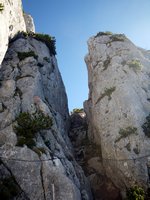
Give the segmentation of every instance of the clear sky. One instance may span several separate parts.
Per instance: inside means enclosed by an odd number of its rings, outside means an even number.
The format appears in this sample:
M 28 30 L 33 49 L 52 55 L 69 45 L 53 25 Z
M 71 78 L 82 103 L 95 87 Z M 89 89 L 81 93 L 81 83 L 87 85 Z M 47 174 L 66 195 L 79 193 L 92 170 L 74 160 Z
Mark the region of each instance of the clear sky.
M 78 108 L 83 107 L 83 103 L 88 97 L 88 92 L 87 69 L 84 60 L 84 58 L 88 51 L 87 46 L 87 42 L 88 38 L 101 31 L 110 31 L 114 33 L 123 33 L 138 46 L 150 50 L 150 0 L 42 0 L 23 0 L 23 5 L 25 12 L 31 14 L 34 19 L 36 28 L 36 32 L 46 33 L 56 37 L 56 45 L 58 65 L 65 85 L 68 97 L 69 109 Z

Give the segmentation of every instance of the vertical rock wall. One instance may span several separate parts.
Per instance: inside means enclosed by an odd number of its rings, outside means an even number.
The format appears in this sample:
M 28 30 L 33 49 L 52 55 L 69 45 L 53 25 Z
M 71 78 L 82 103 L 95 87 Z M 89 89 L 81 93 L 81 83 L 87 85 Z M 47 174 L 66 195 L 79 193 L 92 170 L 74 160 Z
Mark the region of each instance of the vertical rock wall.
M 150 141 L 149 136 L 144 133 L 142 127 L 150 111 L 150 80 L 150 56 L 149 51 L 146 51 L 137 47 L 123 35 L 119 34 L 103 33 L 98 33 L 95 37 L 91 37 L 88 42 L 88 47 L 89 51 L 87 56 L 84 58 L 87 64 L 88 72 L 89 98 L 85 103 L 85 108 L 87 115 L 89 127 L 88 134 L 89 134 L 89 138 L 101 146 L 101 155 L 99 156 L 105 173 L 115 184 L 119 188 L 123 191 L 127 187 L 131 186 L 136 183 L 145 187 L 146 189 L 149 178 L 147 166 L 148 160 L 148 156 L 150 153 Z
M 69 200 L 92 199 L 90 191 L 89 185 L 80 166 L 75 162 L 71 144 L 68 137 L 69 118 L 66 93 L 57 64 L 55 56 L 51 54 L 47 46 L 43 43 L 31 37 L 32 36 L 23 38 L 22 36 L 11 43 L 3 62 L 0 72 L 0 103 L 1 107 L 0 114 L 0 155 L 1 159 L 0 166 L 0 175 L 1 183 L 5 187 L 5 182 L 11 179 L 13 183 L 15 191 L 13 198 L 21 199 L 23 194 L 24 199 L 36 200 L 35 199 L 45 200 L 52 199 Z M 52 119 L 52 127 L 44 129 L 34 133 L 34 137 L 31 141 L 30 135 L 26 136 L 21 135 L 20 131 L 18 136 L 15 128 L 18 116 L 22 113 L 28 113 L 31 115 L 35 112 L 37 117 L 39 112 L 40 112 Z M 9 186 L 4 189 L 7 189 L 10 196 L 12 194 Z M 21 126 L 26 122 L 24 119 Z M 34 123 L 31 127 L 34 128 Z

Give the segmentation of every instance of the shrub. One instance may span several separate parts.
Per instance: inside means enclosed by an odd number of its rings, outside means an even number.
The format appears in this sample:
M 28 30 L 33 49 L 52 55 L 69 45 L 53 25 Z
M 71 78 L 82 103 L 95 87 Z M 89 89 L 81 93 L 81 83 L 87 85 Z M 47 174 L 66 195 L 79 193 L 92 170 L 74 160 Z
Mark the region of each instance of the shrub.
M 34 51 L 30 51 L 28 52 L 18 52 L 18 57 L 20 61 L 21 61 L 28 57 L 34 57 L 36 60 L 38 57 L 35 53 Z
M 105 88 L 104 93 L 102 93 L 102 94 L 98 99 L 95 104 L 96 104 L 102 99 L 106 96 L 108 97 L 108 100 L 111 100 L 111 96 L 114 91 L 115 91 L 116 87 L 114 86 L 115 87 Z
M 94 37 L 97 37 L 107 35 L 112 35 L 113 33 L 109 31 L 105 31 L 107 32 L 98 32 L 96 36 Z
M 72 113 L 77 113 L 84 112 L 84 109 L 82 108 L 76 108 L 74 109 L 73 109 Z
M 150 138 L 150 113 L 146 118 L 146 122 L 142 125 L 143 131 L 148 138 Z
M 128 189 L 126 194 L 127 196 L 127 200 L 144 200 L 145 196 L 145 194 L 144 190 L 140 187 L 135 185 L 135 186 L 132 187 Z
M 125 35 L 123 34 L 115 34 L 111 36 L 111 42 L 120 41 L 124 41 L 125 39 Z
M 1 2 L 0 4 L 0 11 L 1 13 L 4 9 L 4 6 Z
M 128 127 L 124 129 L 121 128 L 119 131 L 119 135 L 120 135 L 118 139 L 115 140 L 115 142 L 119 142 L 122 138 L 125 138 L 129 136 L 134 134 L 137 135 L 138 133 L 137 132 L 137 128 L 135 127 L 129 127 L 131 126 Z
M 142 69 L 142 65 L 140 61 L 138 60 L 133 60 L 128 63 L 129 68 L 132 68 L 135 72 Z
M 46 116 L 40 111 L 37 112 L 31 115 L 30 113 L 26 112 L 20 113 L 20 114 L 16 120 L 17 121 L 17 125 L 13 127 L 16 133 L 18 138 L 18 142 L 17 144 L 18 146 L 22 146 L 25 144 L 30 148 L 31 148 L 36 145 L 34 139 L 36 135 L 36 133 L 43 129 L 50 129 L 52 125 L 52 119 L 48 116 Z

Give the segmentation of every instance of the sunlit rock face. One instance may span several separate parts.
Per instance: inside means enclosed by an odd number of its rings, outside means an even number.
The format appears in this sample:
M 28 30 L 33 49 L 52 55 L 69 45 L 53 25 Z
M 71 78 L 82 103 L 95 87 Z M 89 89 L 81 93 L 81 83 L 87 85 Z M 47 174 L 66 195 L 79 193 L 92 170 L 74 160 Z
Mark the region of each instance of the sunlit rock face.
M 9 41 L 10 40 L 17 34 L 22 31 L 26 31 L 31 32 L 29 31 L 35 32 L 35 29 L 33 20 L 31 16 L 27 14 L 23 13 L 22 2 L 21 0 L 1 0 L 0 15 L 0 56 L 0 65 L 2 61 L 7 50 Z
M 92 37 L 88 40 L 88 49 L 89 51 L 85 59 L 87 65 L 88 71 L 89 98 L 84 104 L 87 115 L 89 128 L 88 133 L 89 138 L 101 146 L 101 155 L 99 156 L 105 173 L 113 182 L 117 187 L 124 191 L 126 187 L 130 187 L 131 185 L 136 183 L 145 187 L 147 186 L 147 181 L 149 180 L 147 168 L 148 166 L 148 156 L 150 153 L 150 136 L 147 132 L 148 123 L 142 128 L 150 111 L 150 52 L 137 47 L 128 39 L 123 34 L 99 33 L 96 36 Z
M 23 14 L 26 26 L 26 31 L 29 32 L 35 32 L 35 28 L 33 19 L 31 15 L 25 13 Z

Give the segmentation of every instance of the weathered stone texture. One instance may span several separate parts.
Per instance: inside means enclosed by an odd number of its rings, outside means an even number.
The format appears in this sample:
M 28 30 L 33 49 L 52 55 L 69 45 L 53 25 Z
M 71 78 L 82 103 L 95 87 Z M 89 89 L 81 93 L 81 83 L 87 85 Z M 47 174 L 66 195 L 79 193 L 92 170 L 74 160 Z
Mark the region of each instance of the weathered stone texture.
M 147 157 L 141 158 L 142 157 L 150 154 L 150 141 L 143 131 L 142 126 L 150 112 L 150 89 L 149 85 L 150 69 L 150 52 L 142 49 L 138 48 L 128 39 L 123 35 L 116 35 L 100 33 L 96 37 L 91 37 L 88 41 L 88 47 L 89 51 L 85 59 L 88 69 L 89 99 L 84 104 L 87 115 L 89 127 L 88 133 L 89 138 L 101 146 L 101 158 L 106 175 L 114 182 L 116 186 L 122 190 L 137 182 L 140 185 L 147 186 L 148 175 L 147 170 Z
M 66 93 L 57 64 L 56 58 L 52 55 L 51 56 L 48 48 L 45 44 L 30 37 L 24 38 L 22 37 L 11 43 L 3 62 L 0 72 L 0 125 L 0 154 L 2 161 L 1 166 L 4 162 L 4 166 L 8 168 L 23 193 L 28 199 L 33 200 L 37 199 L 42 200 L 50 199 L 53 200 L 69 200 L 92 199 L 88 183 L 82 170 L 76 162 L 72 151 L 72 147 L 68 136 L 69 118 Z M 22 147 L 16 146 L 18 140 L 15 131 L 14 126 L 16 119 L 20 112 L 26 112 L 33 113 L 39 110 L 42 112 L 52 118 L 53 124 L 50 130 L 43 130 L 38 133 L 35 138 L 36 146 L 32 148 L 28 148 L 26 144 Z M 29 56 L 19 60 L 18 52 L 29 52 L 34 51 L 35 56 Z M 41 148 L 44 149 L 41 153 L 37 150 Z
M 3 10 L 1 11 L 0 12 L 0 53 L 0 66 L 8 47 L 9 40 L 10 40 L 19 32 L 26 31 L 30 32 L 30 31 L 34 32 L 35 30 L 34 23 L 32 18 L 30 15 L 23 13 L 22 2 L 21 0 L 1 0 L 1 2 L 0 2 L 3 6 Z

